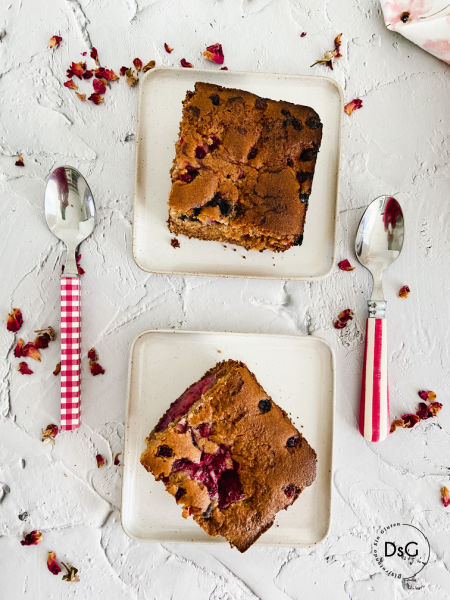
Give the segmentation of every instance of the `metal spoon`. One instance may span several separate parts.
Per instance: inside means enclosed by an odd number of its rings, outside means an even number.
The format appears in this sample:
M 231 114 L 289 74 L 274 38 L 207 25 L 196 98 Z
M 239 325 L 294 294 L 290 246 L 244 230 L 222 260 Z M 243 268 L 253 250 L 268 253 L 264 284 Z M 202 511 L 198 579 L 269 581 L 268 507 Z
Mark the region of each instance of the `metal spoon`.
M 371 298 L 368 302 L 368 315 L 363 368 L 359 428 L 361 434 L 367 439 L 374 442 L 384 440 L 389 434 L 390 429 L 387 354 L 387 337 L 386 302 L 383 297 L 382 274 L 398 257 L 402 249 L 404 237 L 404 220 L 402 210 L 397 200 L 391 196 L 379 196 L 368 206 L 359 224 L 355 242 L 355 252 L 360 263 L 369 270 L 373 278 L 373 289 Z
M 95 205 L 91 191 L 86 181 L 79 171 L 69 166 L 55 168 L 48 178 L 45 193 L 44 207 L 46 220 L 50 231 L 66 244 L 67 250 L 64 272 L 61 278 L 61 429 L 66 430 L 77 429 L 80 425 L 80 370 L 81 334 L 80 281 L 76 259 L 76 251 L 81 242 L 91 234 L 95 225 Z

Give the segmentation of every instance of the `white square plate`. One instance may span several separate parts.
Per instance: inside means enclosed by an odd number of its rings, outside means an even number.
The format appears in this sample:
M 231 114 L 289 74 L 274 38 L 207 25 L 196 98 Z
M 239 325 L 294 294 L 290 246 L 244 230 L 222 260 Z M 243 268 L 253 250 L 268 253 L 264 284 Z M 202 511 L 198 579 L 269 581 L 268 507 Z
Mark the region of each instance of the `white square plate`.
M 334 80 L 324 77 L 187 69 L 162 68 L 149 71 L 140 84 L 140 98 L 138 115 L 133 240 L 133 255 L 138 266 L 144 270 L 156 273 L 248 277 L 279 279 L 311 279 L 325 276 L 332 268 L 334 257 L 340 147 L 343 106 L 341 89 Z M 181 248 L 173 248 L 169 242 L 173 236 L 167 228 L 168 208 L 167 203 L 171 185 L 170 174 L 182 112 L 182 103 L 187 90 L 193 90 L 197 80 L 245 90 L 276 100 L 284 100 L 313 107 L 319 114 L 323 123 L 323 136 L 315 173 L 306 219 L 303 244 L 282 253 L 247 251 L 240 247 L 218 242 L 204 241 L 179 236 Z
M 170 541 L 223 542 L 223 538 L 211 538 L 191 519 L 182 519 L 180 508 L 166 491 L 163 484 L 157 481 L 139 464 L 140 456 L 145 447 L 145 439 L 171 402 L 218 361 L 230 358 L 244 361 L 267 392 L 287 412 L 317 453 L 318 467 L 316 480 L 289 509 L 278 514 L 274 526 L 260 538 L 257 543 L 303 546 L 317 543 L 326 536 L 329 527 L 331 504 L 332 448 L 334 404 L 334 362 L 331 348 L 322 340 L 311 337 L 278 335 L 154 330 L 145 332 L 136 338 L 131 351 L 130 365 L 128 410 L 125 436 L 122 499 L 122 525 L 128 535 L 139 540 L 156 541 Z

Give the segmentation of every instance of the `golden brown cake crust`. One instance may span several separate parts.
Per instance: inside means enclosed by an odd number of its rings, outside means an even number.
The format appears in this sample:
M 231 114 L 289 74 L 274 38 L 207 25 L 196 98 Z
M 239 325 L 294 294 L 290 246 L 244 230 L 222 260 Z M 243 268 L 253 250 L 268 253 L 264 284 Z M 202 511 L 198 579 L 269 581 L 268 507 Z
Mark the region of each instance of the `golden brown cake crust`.
M 172 184 L 169 200 L 169 228 L 171 232 L 197 238 L 232 242 L 250 249 L 283 251 L 294 245 L 301 245 L 308 200 L 311 190 L 317 154 L 321 145 L 322 123 L 313 108 L 262 98 L 252 93 L 197 81 L 194 92 L 187 92 L 183 105 L 183 113 L 173 166 L 171 170 Z
M 183 517 L 192 514 L 197 523 L 211 536 L 221 535 L 242 552 L 249 548 L 258 537 L 272 525 L 277 512 L 290 506 L 297 498 L 303 489 L 313 483 L 316 473 L 316 453 L 295 427 L 285 412 L 273 402 L 244 363 L 232 360 L 228 360 L 217 364 L 179 398 L 188 400 L 190 391 L 202 392 L 202 386 L 207 388 L 185 413 L 172 418 L 170 412 L 175 410 L 178 399 L 162 418 L 146 440 L 147 446 L 140 459 L 143 466 L 166 485 L 167 489 L 183 507 Z

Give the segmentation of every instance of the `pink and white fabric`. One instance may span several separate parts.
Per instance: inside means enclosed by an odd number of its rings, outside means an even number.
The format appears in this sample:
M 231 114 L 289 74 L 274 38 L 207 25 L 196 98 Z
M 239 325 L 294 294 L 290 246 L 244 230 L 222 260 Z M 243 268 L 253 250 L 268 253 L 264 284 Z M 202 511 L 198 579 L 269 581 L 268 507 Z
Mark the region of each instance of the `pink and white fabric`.
M 387 321 L 383 319 L 371 317 L 367 319 L 362 382 L 359 427 L 360 433 L 368 440 L 374 442 L 381 441 L 389 435 L 390 429 L 387 349 Z
M 399 33 L 428 52 L 450 65 L 450 5 L 448 0 L 380 0 L 385 22 L 388 29 L 395 31 Z
M 80 427 L 80 380 L 81 324 L 80 299 L 81 293 L 79 277 L 61 277 L 61 430 L 72 430 Z

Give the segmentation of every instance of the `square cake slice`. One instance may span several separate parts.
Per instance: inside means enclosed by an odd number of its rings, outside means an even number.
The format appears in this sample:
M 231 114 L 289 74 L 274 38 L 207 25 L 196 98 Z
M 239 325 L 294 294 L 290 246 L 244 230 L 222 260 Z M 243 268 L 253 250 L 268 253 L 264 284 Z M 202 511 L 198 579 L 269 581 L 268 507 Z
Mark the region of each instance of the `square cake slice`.
M 262 98 L 252 93 L 197 81 L 194 92 L 188 91 L 183 104 L 183 112 L 173 165 L 171 170 L 172 186 L 169 199 L 169 228 L 171 232 L 201 239 L 234 243 L 247 249 L 281 251 L 302 243 L 306 212 L 322 135 L 322 123 L 317 113 L 311 107 Z
M 293 424 L 286 413 L 271 399 L 258 382 L 254 374 L 242 362 L 227 360 L 217 364 L 173 402 L 146 440 L 147 446 L 141 457 L 141 464 L 165 485 L 167 490 L 183 508 L 183 517 L 191 516 L 211 536 L 221 536 L 244 553 L 273 523 L 277 512 L 290 506 L 304 489 L 313 483 L 316 475 L 316 453 Z

